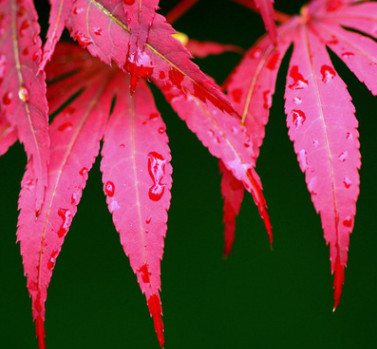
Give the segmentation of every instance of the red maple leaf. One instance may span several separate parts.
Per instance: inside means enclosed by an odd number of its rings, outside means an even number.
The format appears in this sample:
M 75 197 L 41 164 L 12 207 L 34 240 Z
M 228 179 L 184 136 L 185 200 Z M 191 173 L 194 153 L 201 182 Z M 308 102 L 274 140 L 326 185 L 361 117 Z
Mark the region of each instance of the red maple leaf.
M 70 3 L 61 2 L 57 16 L 57 3 L 52 3 L 50 28 L 40 69 L 48 62 L 62 29 L 62 23 L 66 22 L 74 39 L 106 63 L 116 62 L 119 68 L 109 68 L 74 45 L 58 45 L 51 62 L 46 67 L 47 77 L 50 82 L 47 95 L 51 113 L 58 112 L 50 126 L 51 145 L 46 149 L 51 156 L 43 205 L 36 210 L 34 204 L 37 199 L 38 177 L 34 174 L 35 158 L 30 158 L 22 183 L 19 204 L 20 211 L 17 236 L 21 244 L 21 251 L 29 292 L 32 298 L 33 312 L 40 349 L 44 347 L 45 300 L 53 269 L 77 209 L 90 169 L 99 150 L 99 142 L 103 138 L 102 160 L 101 167 L 108 206 L 121 239 L 124 250 L 138 279 L 142 291 L 146 297 L 150 313 L 153 318 L 160 346 L 164 344 L 160 287 L 160 262 L 163 252 L 163 242 L 166 231 L 167 211 L 170 204 L 171 173 L 170 156 L 164 124 L 154 105 L 153 98 L 145 81 L 139 81 L 137 87 L 135 77 L 153 80 L 161 89 L 168 100 L 212 154 L 218 157 L 233 174 L 253 195 L 270 235 L 271 229 L 259 178 L 254 169 L 253 147 L 228 100 L 217 86 L 190 61 L 191 55 L 173 35 L 174 31 L 161 15 L 156 14 L 151 25 L 130 30 L 128 25 L 131 8 L 124 12 L 123 1 L 90 1 L 78 0 L 67 15 Z M 126 55 L 123 47 L 137 37 L 135 49 L 140 50 L 139 44 L 143 34 L 145 41 L 143 51 L 137 51 L 150 62 L 151 66 L 135 65 L 136 71 L 130 71 L 129 50 Z M 15 137 L 13 129 L 4 119 L 2 144 L 4 153 Z M 44 81 L 44 71 L 39 72 L 35 64 L 35 76 Z M 75 100 L 66 105 L 73 95 Z M 135 7 L 134 11 L 140 11 L 140 7 Z
M 338 305 L 344 280 L 344 268 L 347 263 L 347 254 L 349 243 L 349 236 L 352 231 L 356 209 L 356 202 L 359 192 L 359 177 L 360 157 L 357 127 L 358 123 L 355 117 L 355 111 L 346 87 L 333 66 L 326 49 L 330 49 L 337 54 L 373 94 L 377 95 L 377 44 L 362 33 L 377 37 L 375 30 L 377 4 L 370 2 L 353 4 L 354 1 L 317 0 L 310 3 L 301 10 L 301 15 L 293 17 L 278 27 L 277 46 L 266 36 L 259 40 L 249 51 L 228 80 L 227 89 L 236 109 L 241 115 L 243 124 L 254 138 L 254 150 L 257 154 L 264 138 L 264 127 L 267 122 L 279 66 L 289 46 L 293 43 L 293 52 L 290 62 L 286 84 L 285 107 L 290 138 L 293 142 L 301 169 L 305 173 L 307 185 L 316 211 L 320 214 L 326 242 L 330 244 L 331 269 L 334 274 L 334 310 Z M 350 28 L 360 31 L 359 33 L 344 28 Z

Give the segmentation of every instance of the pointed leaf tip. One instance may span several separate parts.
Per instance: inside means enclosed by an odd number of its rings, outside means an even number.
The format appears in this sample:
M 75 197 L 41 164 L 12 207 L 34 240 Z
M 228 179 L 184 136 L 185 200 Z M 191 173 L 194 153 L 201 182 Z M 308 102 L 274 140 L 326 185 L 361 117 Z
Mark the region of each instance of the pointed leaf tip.
M 267 209 L 267 204 L 262 192 L 262 189 L 258 181 L 256 173 L 249 169 L 247 171 L 247 176 L 249 180 L 251 185 L 250 189 L 254 200 L 258 207 L 260 215 L 263 220 L 266 230 L 268 234 L 271 247 L 272 247 L 273 241 L 272 227 L 269 215 Z
M 155 331 L 156 331 L 159 343 L 162 349 L 164 348 L 164 336 L 163 334 L 164 328 L 161 315 L 162 315 L 161 301 L 158 295 L 155 294 L 149 297 L 147 302 L 149 310 L 154 322 Z
M 244 186 L 241 181 L 237 180 L 229 170 L 228 171 L 222 161 L 219 162 L 220 173 L 222 173 L 221 186 L 221 193 L 224 200 L 223 212 L 224 234 L 224 248 L 223 257 L 224 259 L 228 258 L 231 252 L 233 244 L 235 237 L 236 219 L 241 207 L 244 195 Z
M 38 342 L 39 349 L 45 349 L 45 336 L 44 319 L 43 321 L 42 317 L 37 317 L 35 321 L 36 335 Z
M 333 284 L 334 292 L 334 304 L 333 311 L 334 313 L 336 309 L 339 304 L 341 295 L 342 293 L 342 289 L 344 282 L 344 266 L 342 266 L 340 262 L 339 257 L 337 257 L 337 258 L 334 269 L 334 280 Z

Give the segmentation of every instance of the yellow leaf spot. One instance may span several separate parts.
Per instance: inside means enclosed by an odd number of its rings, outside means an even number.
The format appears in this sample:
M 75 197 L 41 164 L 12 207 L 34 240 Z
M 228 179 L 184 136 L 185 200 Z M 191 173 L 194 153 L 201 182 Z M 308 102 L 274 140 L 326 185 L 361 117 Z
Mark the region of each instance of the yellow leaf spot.
M 189 37 L 185 34 L 181 32 L 177 32 L 176 34 L 172 34 L 172 36 L 178 40 L 185 46 L 186 46 L 189 40 Z

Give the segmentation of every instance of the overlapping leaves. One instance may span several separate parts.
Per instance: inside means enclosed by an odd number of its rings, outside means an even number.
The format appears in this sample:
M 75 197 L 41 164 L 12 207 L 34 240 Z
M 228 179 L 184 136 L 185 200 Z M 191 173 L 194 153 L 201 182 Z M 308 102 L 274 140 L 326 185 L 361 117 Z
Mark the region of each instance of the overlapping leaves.
M 264 136 L 279 66 L 289 46 L 294 45 L 288 72 L 285 99 L 289 133 L 315 207 L 320 214 L 326 240 L 330 245 L 331 268 L 334 273 L 335 308 L 338 304 L 343 282 L 350 234 L 354 225 L 355 205 L 358 196 L 360 159 L 357 126 L 353 106 L 345 85 L 336 72 L 327 52 L 327 47 L 338 55 L 373 93 L 377 94 L 377 43 L 360 32 L 376 38 L 377 3 L 346 0 L 314 0 L 297 15 L 275 28 L 272 0 L 255 0 L 252 6 L 260 11 L 269 33 L 252 48 L 228 81 L 227 87 L 233 106 L 212 80 L 192 62 L 190 53 L 175 36 L 176 32 L 157 11 L 158 0 L 50 0 L 51 10 L 47 39 L 42 52 L 36 13 L 32 0 L 4 0 L 0 13 L 0 155 L 18 139 L 24 144 L 28 159 L 19 200 L 18 235 L 40 348 L 44 348 L 45 303 L 52 272 L 80 200 L 91 167 L 103 141 L 101 168 L 106 199 L 123 247 L 147 301 L 160 345 L 164 346 L 161 298 L 160 269 L 172 181 L 171 157 L 164 125 L 145 80 L 152 81 L 159 87 L 172 107 L 215 157 L 219 158 L 223 175 L 221 190 L 224 197 L 225 254 L 229 254 L 234 236 L 235 222 L 243 197 L 244 187 L 252 194 L 272 241 L 271 226 L 255 165 Z M 65 25 L 75 40 L 101 62 L 73 44 L 56 46 Z M 193 51 L 215 52 L 235 48 L 210 44 L 194 46 Z M 57 114 L 48 129 L 48 108 Z M 46 95 L 45 70 L 50 82 Z
M 344 280 L 344 268 L 347 263 L 349 236 L 353 229 L 357 198 L 359 193 L 359 175 L 360 159 L 358 135 L 354 108 L 346 86 L 338 75 L 326 49 L 333 51 L 376 96 L 376 86 L 377 70 L 377 44 L 366 35 L 377 37 L 375 29 L 377 8 L 376 2 L 361 3 L 350 1 L 315 0 L 301 10 L 301 15 L 293 17 L 278 28 L 276 46 L 271 38 L 266 36 L 259 40 L 249 51 L 229 79 L 227 89 L 236 109 L 240 114 L 249 134 L 254 136 L 256 155 L 264 137 L 264 128 L 267 122 L 279 66 L 289 46 L 293 43 L 293 53 L 291 58 L 286 82 L 285 107 L 290 138 L 293 142 L 301 169 L 305 174 L 307 186 L 316 210 L 320 214 L 325 240 L 330 246 L 331 269 L 334 274 L 334 309 L 338 305 Z M 237 196 L 227 189 L 222 191 L 226 198 L 225 204 Z M 229 213 L 225 215 L 232 218 L 230 225 L 234 226 L 235 215 Z
M 174 31 L 161 15 L 155 13 L 157 2 L 138 2 L 81 0 L 73 1 L 51 1 L 50 26 L 42 54 L 35 18 L 27 18 L 28 22 L 22 22 L 24 16 L 35 15 L 33 2 L 8 1 L 9 10 L 6 18 L 16 29 L 7 32 L 5 37 L 13 46 L 12 55 L 2 60 L 1 72 L 4 79 L 2 88 L 8 89 L 2 100 L 1 125 L 1 153 L 5 152 L 18 136 L 30 153 L 20 195 L 17 238 L 20 243 L 28 289 L 32 300 L 33 317 L 40 348 L 45 348 L 44 336 L 45 304 L 49 284 L 56 261 L 77 209 L 88 175 L 103 139 L 101 168 L 107 204 L 125 252 L 136 275 L 152 316 L 160 345 L 164 345 L 162 314 L 160 295 L 160 269 L 170 197 L 171 177 L 170 152 L 164 124 L 154 105 L 153 97 L 144 79 L 152 79 L 161 89 L 173 107 L 213 155 L 217 156 L 239 181 L 243 182 L 254 198 L 270 235 L 271 228 L 258 176 L 255 171 L 253 147 L 250 140 L 227 99 L 216 85 L 190 60 L 191 55 L 173 35 Z M 45 90 L 31 89 L 25 83 L 44 85 L 45 68 L 50 82 L 47 93 L 50 112 L 56 113 L 47 135 L 47 120 L 34 126 L 33 121 L 42 113 L 31 108 L 38 98 L 46 101 Z M 73 38 L 108 65 L 114 61 L 119 67 L 111 69 L 72 44 L 56 46 L 65 24 Z M 29 129 L 13 122 L 14 115 L 13 104 L 26 110 Z M 35 52 L 29 52 L 23 41 L 27 29 L 29 41 L 34 34 Z M 16 60 L 23 54 L 33 73 L 26 80 L 25 63 Z M 26 128 L 28 141 L 33 140 L 32 146 L 22 139 Z M 44 135 L 44 139 L 34 138 L 35 134 Z M 15 39 L 18 25 L 20 41 Z M 21 115 L 18 122 L 25 123 L 25 117 Z M 45 102 L 43 112 L 47 116 L 47 104 Z M 16 104 L 11 98 L 18 93 Z M 55 51 L 53 60 L 47 64 Z

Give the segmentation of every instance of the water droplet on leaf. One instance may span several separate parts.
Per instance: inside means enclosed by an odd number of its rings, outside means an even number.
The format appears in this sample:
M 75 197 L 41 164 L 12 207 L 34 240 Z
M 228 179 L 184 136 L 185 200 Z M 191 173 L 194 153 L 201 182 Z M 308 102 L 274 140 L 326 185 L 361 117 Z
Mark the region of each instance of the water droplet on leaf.
M 60 238 L 64 237 L 68 230 L 72 220 L 72 214 L 70 210 L 61 208 L 58 210 L 58 214 L 59 216 L 63 221 L 57 233 Z
M 148 155 L 148 171 L 153 182 L 153 184 L 150 188 L 148 193 L 151 200 L 156 201 L 160 200 L 164 193 L 165 185 L 161 183 L 162 179 L 165 174 L 165 164 L 166 162 L 162 155 L 155 152 L 150 152 Z
M 105 193 L 108 197 L 112 197 L 113 196 L 115 191 L 115 187 L 113 183 L 114 182 L 108 181 L 104 186 L 104 191 Z
M 302 171 L 306 171 L 307 167 L 308 169 L 307 157 L 307 153 L 305 149 L 301 149 L 299 152 L 299 159 Z
M 130 82 L 130 94 L 133 95 L 136 85 L 138 79 L 141 78 L 148 80 L 153 73 L 153 65 L 150 56 L 145 52 L 139 49 L 135 52 L 130 52 L 129 49 L 126 60 L 126 63 L 124 67 L 127 72 L 131 75 Z
M 292 110 L 292 121 L 296 128 L 297 128 L 301 127 L 304 123 L 306 119 L 306 116 L 304 112 L 300 110 Z
M 338 159 L 339 161 L 344 162 L 345 162 L 347 157 L 348 157 L 348 153 L 349 152 L 346 151 L 342 152 L 340 155 L 339 153 Z
M 26 87 L 22 86 L 19 88 L 18 95 L 19 99 L 23 101 L 23 102 L 27 102 L 29 99 L 29 91 Z
M 303 76 L 300 72 L 299 74 L 298 66 L 292 66 L 292 67 L 289 73 L 289 78 L 290 76 L 293 80 L 292 84 L 288 85 L 288 87 L 295 90 L 302 89 L 306 88 L 308 86 L 308 82 Z
M 349 179 L 351 178 L 345 177 L 343 181 L 345 188 L 347 188 L 347 189 L 351 187 L 352 183 L 353 182 Z
M 353 220 L 352 219 L 349 215 L 343 222 L 343 225 L 347 227 L 352 227 Z
M 150 276 L 151 274 L 148 269 L 148 265 L 146 264 L 145 264 L 136 271 L 140 273 L 141 273 L 141 277 L 143 282 L 145 283 L 149 283 L 150 281 Z
M 73 126 L 71 122 L 66 122 L 62 124 L 58 127 L 59 132 L 60 131 L 68 131 L 72 130 Z
M 242 90 L 238 88 L 236 89 L 235 89 L 231 91 L 231 95 L 233 99 L 234 102 L 236 103 L 240 103 L 241 101 L 242 94 Z
M 9 91 L 5 93 L 3 97 L 3 103 L 4 105 L 8 105 L 12 102 L 13 94 Z
M 350 52 L 345 52 L 341 54 L 342 57 L 347 59 L 348 58 L 352 57 L 353 55 L 354 57 L 354 53 Z
M 92 44 L 92 40 L 87 36 L 83 33 L 77 31 L 73 36 L 73 39 L 77 40 L 82 47 L 86 47 Z
M 103 29 L 99 27 L 96 27 L 94 30 L 94 34 L 98 36 L 101 36 L 103 33 Z
M 271 70 L 274 70 L 276 68 L 279 58 L 280 55 L 278 51 L 275 51 L 270 57 L 266 65 L 267 68 Z
M 331 67 L 327 65 L 323 65 L 321 68 L 322 80 L 324 83 L 327 83 L 333 79 L 336 75 L 336 74 L 335 70 Z
M 263 92 L 263 99 L 264 103 L 263 105 L 264 109 L 268 110 L 271 107 L 272 103 L 272 97 L 270 91 L 271 90 L 267 90 Z
M 85 167 L 83 167 L 79 172 L 80 175 L 83 176 L 87 174 L 88 173 L 88 169 Z

